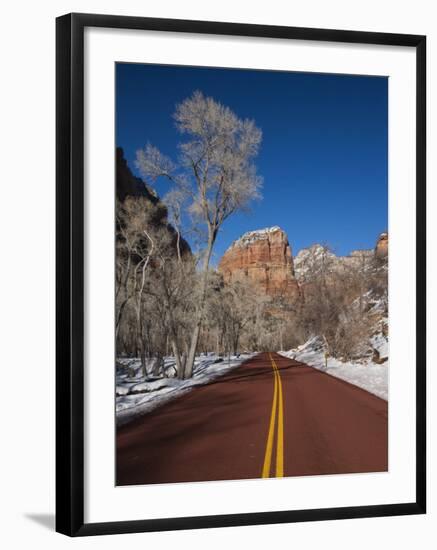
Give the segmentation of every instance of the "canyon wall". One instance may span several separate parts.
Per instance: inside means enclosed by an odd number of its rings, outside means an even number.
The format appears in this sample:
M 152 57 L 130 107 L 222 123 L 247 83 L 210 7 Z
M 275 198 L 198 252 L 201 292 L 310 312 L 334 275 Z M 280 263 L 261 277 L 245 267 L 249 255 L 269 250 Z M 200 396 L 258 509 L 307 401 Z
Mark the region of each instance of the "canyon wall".
M 381 233 L 377 241 L 375 249 L 375 256 L 379 258 L 386 258 L 388 254 L 388 235 L 385 231 L 384 233 Z
M 175 228 L 167 221 L 168 213 L 167 208 L 153 188 L 140 178 L 135 176 L 128 165 L 122 148 L 118 147 L 116 150 L 116 196 L 119 203 L 123 203 L 127 198 L 143 198 L 150 202 L 153 207 L 153 223 L 155 227 L 163 227 L 171 235 L 175 248 L 176 255 L 176 240 L 177 240 Z M 182 237 L 179 244 L 182 255 L 186 253 L 191 255 L 191 249 L 187 241 Z
M 222 275 L 225 283 L 248 280 L 258 289 L 260 293 L 274 298 L 280 297 L 291 303 L 298 299 L 306 282 L 323 270 L 329 278 L 329 273 L 356 268 L 366 272 L 375 268 L 374 259 L 382 260 L 386 264 L 388 252 L 388 233 L 380 234 L 373 249 L 354 250 L 347 256 L 337 256 L 326 247 L 316 244 L 301 250 L 294 259 L 286 233 L 277 226 L 269 228 L 247 232 L 230 246 L 223 256 L 218 266 L 218 270 Z
M 218 270 L 223 276 L 225 283 L 248 280 L 263 294 L 272 297 L 281 297 L 288 301 L 295 301 L 299 296 L 299 287 L 294 272 L 292 253 L 286 233 L 278 227 L 275 226 L 261 230 L 247 232 L 230 246 L 219 263 Z

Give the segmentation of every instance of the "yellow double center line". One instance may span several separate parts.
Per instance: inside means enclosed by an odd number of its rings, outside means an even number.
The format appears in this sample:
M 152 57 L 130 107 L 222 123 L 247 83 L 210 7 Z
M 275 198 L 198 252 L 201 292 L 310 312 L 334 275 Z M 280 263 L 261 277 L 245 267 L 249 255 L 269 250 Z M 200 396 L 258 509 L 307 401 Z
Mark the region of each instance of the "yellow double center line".
M 272 363 L 274 378 L 274 388 L 273 401 L 270 419 L 269 430 L 268 434 L 264 462 L 262 472 L 262 478 L 275 477 L 283 477 L 284 473 L 284 462 L 283 453 L 284 445 L 283 440 L 284 436 L 283 409 L 283 397 L 281 376 L 278 368 L 271 354 L 270 359 Z M 275 434 L 277 430 L 276 447 L 276 467 L 275 476 L 270 476 L 271 470 L 272 456 Z

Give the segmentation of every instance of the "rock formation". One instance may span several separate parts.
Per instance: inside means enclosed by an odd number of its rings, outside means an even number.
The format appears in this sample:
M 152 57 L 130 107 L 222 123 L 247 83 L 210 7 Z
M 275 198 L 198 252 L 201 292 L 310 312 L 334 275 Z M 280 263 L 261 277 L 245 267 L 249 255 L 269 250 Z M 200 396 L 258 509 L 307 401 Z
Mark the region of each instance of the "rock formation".
M 381 233 L 377 241 L 375 249 L 375 256 L 379 258 L 386 258 L 388 254 L 388 233 L 384 232 L 382 233 Z
M 287 301 L 293 301 L 299 297 L 299 287 L 294 274 L 293 260 L 291 250 L 286 233 L 276 226 L 260 230 L 247 232 L 230 246 L 219 263 L 218 270 L 222 273 L 225 283 L 246 280 L 252 282 L 255 287 L 259 289 L 261 294 L 273 297 L 282 297 Z
M 388 253 L 388 233 L 383 233 L 379 236 L 374 249 L 353 250 L 348 256 L 337 256 L 326 247 L 316 244 L 301 250 L 293 260 L 291 249 L 286 233 L 278 227 L 274 226 L 266 229 L 247 232 L 230 246 L 220 261 L 218 268 L 222 274 L 225 283 L 246 279 L 252 282 L 261 293 L 272 297 L 279 296 L 285 297 L 292 301 L 299 297 L 300 287 L 323 271 L 329 278 L 329 273 L 335 273 L 352 268 L 361 269 L 365 272 L 375 269 L 374 258 L 381 260 L 386 260 Z
M 154 207 L 153 223 L 156 227 L 160 226 L 165 227 L 172 237 L 176 249 L 176 233 L 175 229 L 167 220 L 168 209 L 161 200 L 155 190 L 140 178 L 135 176 L 130 169 L 124 156 L 123 149 L 118 147 L 116 151 L 116 195 L 118 200 L 122 203 L 129 197 L 143 197 L 152 203 Z M 185 239 L 181 238 L 180 243 L 181 254 L 191 254 L 191 249 L 188 243 Z
M 377 267 L 386 266 L 388 253 L 388 233 L 381 233 L 378 238 L 374 249 L 353 250 L 348 256 L 338 256 L 333 253 L 326 247 L 319 244 L 315 244 L 307 248 L 301 249 L 294 259 L 295 276 L 299 284 L 306 283 L 308 278 L 312 278 L 323 271 L 327 275 L 351 268 L 362 269 L 364 272 L 375 269 L 374 258 L 383 261 Z
M 118 147 L 116 150 L 116 194 L 119 201 L 123 202 L 127 196 L 143 196 L 150 200 L 153 204 L 159 203 L 159 199 L 154 189 L 147 185 L 145 183 L 141 178 L 134 176 L 128 165 L 122 148 Z

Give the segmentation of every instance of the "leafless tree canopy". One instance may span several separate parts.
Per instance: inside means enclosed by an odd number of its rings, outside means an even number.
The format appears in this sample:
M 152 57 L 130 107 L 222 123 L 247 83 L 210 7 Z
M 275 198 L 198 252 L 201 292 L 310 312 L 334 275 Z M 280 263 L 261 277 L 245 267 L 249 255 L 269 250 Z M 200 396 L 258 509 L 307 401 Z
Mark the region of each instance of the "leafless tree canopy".
M 173 185 L 173 189 L 165 197 L 169 218 L 176 231 L 176 263 L 158 257 L 159 237 L 142 227 L 139 232 L 145 249 L 135 262 L 132 256 L 130 240 L 123 237 L 124 225 L 119 223 L 120 239 L 123 248 L 120 252 L 120 285 L 123 289 L 117 316 L 119 326 L 125 313 L 126 304 L 135 309 L 137 322 L 136 338 L 141 354 L 145 357 L 144 338 L 141 327 L 145 322 L 140 306 L 144 296 L 149 294 L 146 285 L 136 279 L 139 273 L 146 278 L 148 268 L 152 266 L 150 279 L 171 264 L 175 280 L 182 273 L 185 282 L 189 282 L 195 301 L 180 307 L 183 312 L 191 314 L 185 319 L 179 319 L 184 328 L 181 333 L 177 319 L 169 319 L 169 333 L 166 338 L 176 356 L 179 377 L 191 377 L 202 326 L 205 320 L 211 257 L 218 232 L 225 221 L 236 211 L 247 209 L 252 200 L 259 198 L 261 179 L 257 174 L 253 160 L 257 155 L 261 141 L 261 132 L 252 120 L 242 120 L 228 108 L 196 91 L 192 96 L 176 106 L 174 117 L 176 128 L 182 137 L 179 147 L 179 158 L 174 162 L 149 143 L 137 152 L 136 165 L 146 181 L 155 181 L 159 178 L 167 178 Z M 180 239 L 184 230 L 205 236 L 199 256 L 200 268 L 188 270 L 180 249 Z M 168 296 L 174 297 L 174 292 L 162 288 L 161 302 L 170 307 Z M 134 282 L 126 284 L 126 273 L 131 273 L 132 269 Z M 130 232 L 138 229 L 135 215 Z M 181 312 L 171 311 L 170 316 L 181 317 Z

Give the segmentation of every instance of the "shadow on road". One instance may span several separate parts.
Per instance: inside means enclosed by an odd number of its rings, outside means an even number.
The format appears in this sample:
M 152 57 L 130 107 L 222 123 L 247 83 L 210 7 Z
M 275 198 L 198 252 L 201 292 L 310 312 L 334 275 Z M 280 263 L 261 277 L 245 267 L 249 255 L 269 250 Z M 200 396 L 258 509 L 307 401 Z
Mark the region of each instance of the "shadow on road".
M 217 384 L 222 384 L 230 382 L 247 381 L 258 381 L 262 378 L 270 378 L 272 375 L 272 368 L 271 364 L 265 367 L 257 367 L 257 369 L 251 368 L 250 372 L 244 373 L 244 363 L 242 366 L 235 370 L 235 373 L 231 373 L 220 378 L 218 378 L 212 381 L 206 386 L 201 386 L 204 387 L 211 386 Z M 285 366 L 283 365 L 278 365 L 281 374 L 297 367 L 306 367 L 307 365 L 296 362 Z M 306 374 L 312 374 L 312 371 L 305 371 Z

